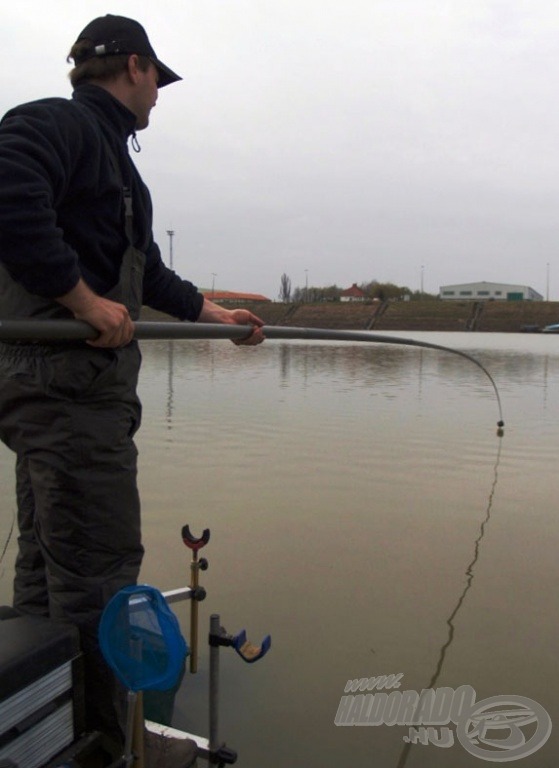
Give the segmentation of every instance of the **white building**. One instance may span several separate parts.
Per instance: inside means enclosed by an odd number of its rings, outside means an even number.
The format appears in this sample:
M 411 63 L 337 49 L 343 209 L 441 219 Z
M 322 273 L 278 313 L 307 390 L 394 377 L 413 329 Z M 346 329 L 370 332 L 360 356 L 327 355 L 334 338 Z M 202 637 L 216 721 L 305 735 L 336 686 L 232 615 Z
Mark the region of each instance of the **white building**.
M 529 286 L 523 285 L 515 285 L 482 281 L 482 282 L 440 286 L 440 291 L 439 295 L 442 300 L 475 300 L 479 301 L 486 300 L 520 300 L 539 301 L 543 300 L 543 296 Z

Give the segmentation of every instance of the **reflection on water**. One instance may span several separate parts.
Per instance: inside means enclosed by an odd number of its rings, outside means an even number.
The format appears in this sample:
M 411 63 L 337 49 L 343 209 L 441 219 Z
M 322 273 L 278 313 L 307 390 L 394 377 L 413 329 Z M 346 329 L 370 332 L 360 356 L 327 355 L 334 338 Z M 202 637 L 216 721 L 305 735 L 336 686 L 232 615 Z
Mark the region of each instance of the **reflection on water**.
M 497 457 L 494 470 L 494 477 L 490 493 L 485 517 L 480 526 L 479 534 L 474 543 L 474 555 L 465 572 L 466 578 L 466 584 L 463 591 L 460 595 L 455 607 L 447 620 L 447 623 L 449 628 L 448 639 L 442 647 L 437 667 L 434 674 L 426 688 L 434 688 L 439 678 L 446 654 L 453 640 L 455 631 L 455 626 L 454 621 L 473 582 L 475 566 L 478 560 L 480 552 L 480 545 L 485 533 L 486 527 L 490 519 L 493 500 L 497 484 L 499 466 L 501 450 L 501 443 L 499 440 Z
M 448 749 L 419 745 L 406 748 L 404 726 L 335 727 L 334 718 L 348 679 L 403 673 L 402 691 L 435 686 L 473 685 L 479 699 L 501 694 L 524 695 L 542 704 L 556 721 L 559 714 L 556 664 L 559 530 L 555 510 L 559 482 L 555 471 L 559 409 L 559 349 L 556 338 L 527 335 L 424 334 L 416 336 L 474 353 L 493 375 L 502 398 L 506 430 L 502 441 L 494 435 L 498 412 L 494 392 L 482 372 L 459 357 L 425 350 L 377 345 L 269 342 L 256 349 L 238 348 L 228 342 L 145 342 L 141 389 L 144 423 L 138 439 L 146 558 L 141 578 L 165 589 L 189 582 L 188 556 L 180 539 L 180 526 L 188 522 L 196 533 L 209 526 L 213 534 L 205 553 L 211 564 L 202 581 L 209 595 L 200 608 L 203 623 L 215 611 L 231 633 L 245 626 L 250 638 L 272 633 L 273 649 L 261 663 L 247 667 L 234 654 L 222 653 L 221 735 L 240 752 L 239 766 L 277 768 L 288 765 L 332 768 L 352 764 L 384 768 L 479 768 L 480 761 L 457 744 Z M 175 712 L 178 726 L 207 734 L 204 702 L 208 659 L 202 654 L 198 676 L 188 677 Z M 14 510 L 11 457 L 5 451 L 0 458 L 5 513 L 0 520 L 0 550 L 8 535 Z M 523 768 L 555 766 L 558 742 L 555 732 L 539 752 L 522 760 Z M 7 547 L 0 587 L 3 602 L 9 595 L 15 540 Z
M 225 657 L 224 733 L 240 750 L 245 766 L 368 764 L 412 768 L 473 766 L 480 762 L 457 745 L 449 750 L 419 745 L 406 749 L 403 728 L 335 728 L 333 721 L 345 683 L 351 678 L 403 672 L 406 689 L 471 684 L 480 698 L 507 692 L 528 695 L 557 713 L 557 696 L 547 683 L 557 637 L 557 620 L 549 595 L 557 596 L 555 553 L 558 531 L 552 514 L 557 485 L 555 474 L 558 357 L 552 344 L 533 350 L 527 337 L 500 337 L 493 348 L 485 338 L 453 336 L 433 342 L 463 344 L 489 368 L 500 389 L 508 428 L 502 442 L 495 437 L 497 410 L 492 388 L 478 369 L 458 358 L 416 349 L 299 343 L 271 344 L 258 350 L 242 350 L 210 342 L 176 347 L 173 449 L 188 451 L 180 479 L 199 528 L 209 523 L 213 536 L 209 595 L 229 626 L 244 626 L 257 637 L 271 630 L 274 643 L 272 654 L 249 674 Z M 204 718 L 198 721 L 187 696 L 178 712 L 179 722 L 205 729 Z M 554 750 L 550 742 L 524 765 L 542 766 Z M 151 412 L 157 413 L 155 379 L 143 383 Z M 494 508 L 500 513 L 488 539 L 488 521 Z M 176 517 L 181 507 L 171 492 L 168 502 Z M 188 683 L 193 693 L 201 690 L 200 680 Z M 152 558 L 146 572 L 160 574 Z
M 168 354 L 167 359 L 168 381 L 167 392 L 167 399 L 166 418 L 168 429 L 171 430 L 173 426 L 173 392 L 174 366 L 175 340 L 169 340 L 167 343 Z
M 489 495 L 485 516 L 480 525 L 479 534 L 475 540 L 473 558 L 465 570 L 466 582 L 464 588 L 459 595 L 457 602 L 447 620 L 448 630 L 448 637 L 442 646 L 435 670 L 430 680 L 423 688 L 432 690 L 436 689 L 443 667 L 446 656 L 453 642 L 456 629 L 455 621 L 467 595 L 472 585 L 475 573 L 475 567 L 480 555 L 480 546 L 490 519 L 492 506 L 497 484 L 502 442 L 499 440 L 494 469 L 494 475 Z M 408 764 L 408 759 L 413 746 L 409 740 L 404 746 L 396 767 L 403 768 Z

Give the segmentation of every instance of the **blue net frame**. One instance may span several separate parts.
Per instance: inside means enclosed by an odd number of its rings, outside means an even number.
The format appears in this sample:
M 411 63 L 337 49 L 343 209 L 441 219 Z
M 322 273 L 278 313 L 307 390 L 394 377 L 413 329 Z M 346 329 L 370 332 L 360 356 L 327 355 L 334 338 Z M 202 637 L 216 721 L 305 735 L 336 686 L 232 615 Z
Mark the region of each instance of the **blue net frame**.
M 159 590 L 148 585 L 139 585 L 124 588 L 114 595 L 103 611 L 99 627 L 99 644 L 105 660 L 119 680 L 128 690 L 137 691 L 157 690 L 164 691 L 173 687 L 181 674 L 188 651 L 188 646 L 181 633 L 179 623 Z

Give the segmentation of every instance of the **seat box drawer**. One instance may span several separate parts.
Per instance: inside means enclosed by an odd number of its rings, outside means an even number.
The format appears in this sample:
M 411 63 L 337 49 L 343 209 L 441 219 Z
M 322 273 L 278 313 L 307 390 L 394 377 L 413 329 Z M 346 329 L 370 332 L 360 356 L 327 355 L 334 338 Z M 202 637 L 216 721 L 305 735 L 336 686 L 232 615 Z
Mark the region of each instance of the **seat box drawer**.
M 0 621 L 0 759 L 10 759 L 22 768 L 38 768 L 71 743 L 83 727 L 83 696 L 79 660 L 80 653 L 78 631 L 74 626 L 39 617 L 17 616 Z

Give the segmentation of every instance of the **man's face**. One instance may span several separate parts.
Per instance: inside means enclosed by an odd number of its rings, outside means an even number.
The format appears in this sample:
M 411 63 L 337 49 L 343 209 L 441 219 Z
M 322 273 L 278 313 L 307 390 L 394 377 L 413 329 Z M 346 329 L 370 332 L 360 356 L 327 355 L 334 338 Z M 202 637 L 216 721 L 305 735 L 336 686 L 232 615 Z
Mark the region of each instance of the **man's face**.
M 145 72 L 139 71 L 134 93 L 132 107 L 137 119 L 136 129 L 140 130 L 144 129 L 148 126 L 151 109 L 155 106 L 158 95 L 158 72 L 154 64 L 150 62 L 148 69 Z

